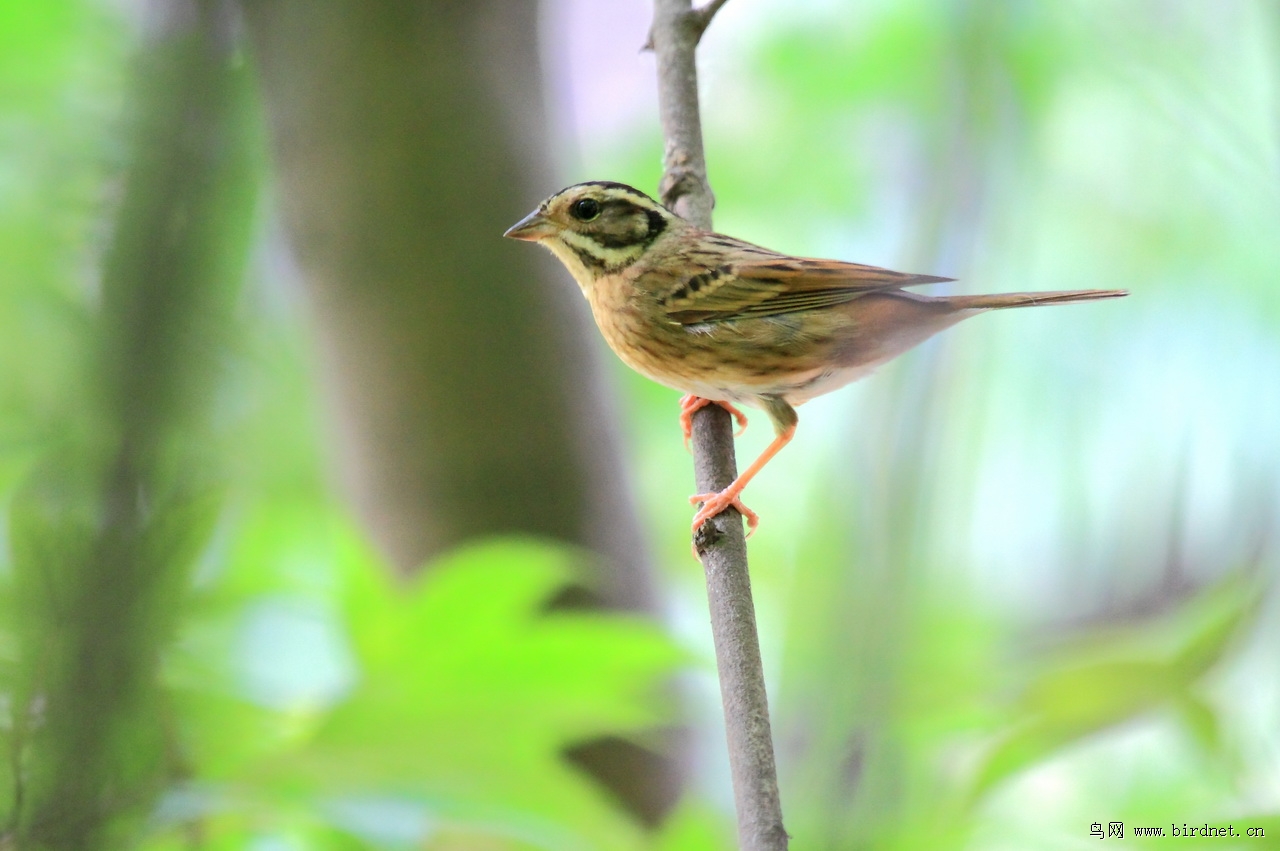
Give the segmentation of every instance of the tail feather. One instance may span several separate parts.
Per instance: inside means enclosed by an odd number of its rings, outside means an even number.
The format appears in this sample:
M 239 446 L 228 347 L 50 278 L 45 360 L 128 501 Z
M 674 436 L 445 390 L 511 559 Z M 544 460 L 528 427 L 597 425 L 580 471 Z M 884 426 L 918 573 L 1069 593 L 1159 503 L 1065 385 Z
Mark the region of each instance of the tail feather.
M 977 309 L 986 310 L 1079 302 L 1125 297 L 1129 294 L 1127 290 L 1113 290 L 1092 289 L 1084 290 L 1034 292 L 976 295 L 962 295 L 946 297 L 946 301 L 957 310 Z

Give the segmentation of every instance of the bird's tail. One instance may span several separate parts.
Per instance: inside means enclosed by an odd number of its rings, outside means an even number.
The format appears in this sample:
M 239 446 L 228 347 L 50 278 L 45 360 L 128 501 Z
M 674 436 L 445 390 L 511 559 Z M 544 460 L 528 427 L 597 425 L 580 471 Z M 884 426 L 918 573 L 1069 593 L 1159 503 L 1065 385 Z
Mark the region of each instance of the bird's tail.
M 1091 289 L 1085 290 L 1033 292 L 975 295 L 961 295 L 945 297 L 950 306 L 958 310 L 976 309 L 985 310 L 1080 302 L 1123 297 L 1129 294 L 1127 290 L 1112 290 Z

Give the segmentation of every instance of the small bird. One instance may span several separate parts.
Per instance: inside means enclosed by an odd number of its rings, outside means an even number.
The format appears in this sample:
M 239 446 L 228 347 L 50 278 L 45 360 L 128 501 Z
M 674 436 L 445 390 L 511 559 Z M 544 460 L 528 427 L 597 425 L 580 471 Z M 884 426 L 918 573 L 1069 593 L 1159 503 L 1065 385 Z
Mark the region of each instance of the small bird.
M 762 454 L 723 491 L 692 496 L 691 503 L 702 503 L 693 520 L 693 530 L 731 506 L 741 512 L 754 532 L 759 518 L 739 500 L 745 485 L 792 439 L 799 419 L 793 407 L 848 384 L 956 322 L 989 310 L 1123 297 L 1128 291 L 1103 289 L 930 297 L 906 291 L 906 287 L 954 280 L 937 276 L 908 274 L 856 263 L 790 256 L 695 226 L 634 187 L 615 182 L 592 181 L 559 190 L 504 233 L 505 237 L 543 244 L 567 267 L 586 297 L 605 340 L 626 364 L 654 381 L 683 392 L 681 421 L 687 445 L 694 411 L 710 403 L 725 407 L 745 429 L 747 419 L 732 403 L 743 403 L 765 410 L 777 434 Z

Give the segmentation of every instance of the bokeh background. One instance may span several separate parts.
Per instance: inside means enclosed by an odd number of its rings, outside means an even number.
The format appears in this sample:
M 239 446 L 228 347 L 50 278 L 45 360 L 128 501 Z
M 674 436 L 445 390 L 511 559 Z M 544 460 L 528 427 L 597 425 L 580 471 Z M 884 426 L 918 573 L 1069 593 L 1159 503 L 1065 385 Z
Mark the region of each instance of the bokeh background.
M 559 187 L 585 179 L 621 180 L 653 192 L 661 170 L 653 59 L 641 51 L 652 9 L 643 1 L 49 0 L 0 4 L 0 848 L 293 849 L 731 849 L 733 816 L 700 567 L 688 555 L 691 465 L 675 424 L 676 394 L 628 373 L 602 345 L 568 276 L 538 250 L 499 239 L 502 230 Z M 1274 581 L 1280 520 L 1280 10 L 1268 1 L 732 0 L 700 49 L 701 95 L 717 227 L 742 238 L 803 255 L 843 258 L 958 278 L 957 293 L 1124 286 L 1132 296 L 1117 302 L 979 317 L 922 346 L 873 377 L 802 408 L 798 439 L 751 485 L 747 501 L 764 517 L 750 548 L 787 824 L 794 849 L 1075 849 L 1122 823 L 1126 839 L 1143 842 L 1262 849 L 1280 843 L 1280 621 Z M 1173 826 L 1255 828 L 1254 838 L 1169 837 Z M 739 442 L 740 458 L 767 443 L 762 419 Z M 1135 840 L 1134 827 L 1164 827 L 1166 840 Z

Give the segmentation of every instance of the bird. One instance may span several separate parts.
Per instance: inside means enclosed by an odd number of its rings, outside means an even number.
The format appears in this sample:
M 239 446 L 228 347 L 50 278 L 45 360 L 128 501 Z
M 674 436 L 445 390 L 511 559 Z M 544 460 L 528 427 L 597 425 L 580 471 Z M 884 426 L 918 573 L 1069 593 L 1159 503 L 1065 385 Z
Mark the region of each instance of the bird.
M 690 502 L 701 505 L 691 522 L 694 533 L 708 520 L 733 506 L 747 519 L 749 536 L 757 528 L 759 517 L 742 503 L 740 494 L 753 477 L 793 439 L 798 421 L 796 406 L 862 378 L 879 366 L 961 320 L 990 310 L 1092 301 L 1127 296 L 1127 290 L 1107 289 L 929 296 L 907 291 L 908 287 L 953 281 L 948 277 L 906 273 L 845 261 L 791 256 L 696 226 L 636 188 L 613 181 L 588 181 L 557 191 L 504 233 L 505 237 L 542 244 L 565 266 L 583 292 L 604 340 L 628 367 L 682 393 L 680 421 L 687 446 L 694 412 L 711 403 L 725 408 L 743 429 L 747 419 L 737 404 L 762 409 L 774 425 L 775 437 L 758 458 L 722 491 L 691 496 Z

